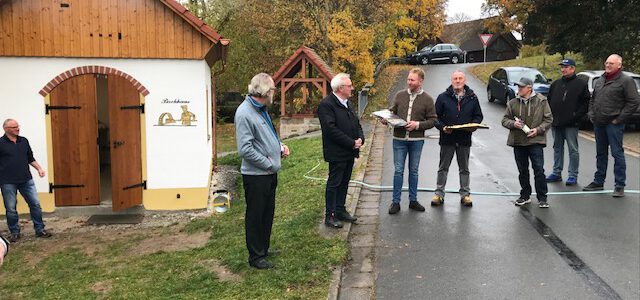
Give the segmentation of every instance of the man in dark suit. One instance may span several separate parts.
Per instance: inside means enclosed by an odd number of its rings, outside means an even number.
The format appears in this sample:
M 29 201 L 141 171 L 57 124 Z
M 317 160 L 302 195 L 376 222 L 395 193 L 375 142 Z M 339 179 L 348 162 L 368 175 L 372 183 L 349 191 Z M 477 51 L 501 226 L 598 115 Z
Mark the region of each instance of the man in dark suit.
M 348 100 L 354 88 L 348 74 L 339 73 L 331 81 L 332 93 L 322 100 L 318 108 L 318 115 L 322 129 L 323 151 L 324 158 L 329 164 L 329 175 L 326 186 L 325 196 L 326 200 L 325 225 L 332 228 L 343 228 L 341 221 L 354 223 L 357 219 L 348 213 L 345 206 L 347 192 L 355 158 L 359 157 L 359 150 L 364 144 L 364 135 L 357 116 Z

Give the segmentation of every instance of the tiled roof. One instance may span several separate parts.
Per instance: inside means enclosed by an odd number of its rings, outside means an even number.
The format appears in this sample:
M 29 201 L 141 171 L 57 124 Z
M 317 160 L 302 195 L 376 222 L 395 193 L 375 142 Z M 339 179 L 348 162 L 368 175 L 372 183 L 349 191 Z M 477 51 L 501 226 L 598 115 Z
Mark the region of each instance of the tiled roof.
M 333 78 L 334 75 L 332 69 L 328 65 L 314 50 L 306 46 L 302 46 L 295 51 L 293 55 L 289 57 L 285 63 L 282 66 L 272 77 L 276 85 L 277 85 L 280 80 L 286 77 L 291 77 L 300 70 L 294 66 L 299 60 L 301 56 L 305 56 L 317 69 L 324 78 L 329 81 Z

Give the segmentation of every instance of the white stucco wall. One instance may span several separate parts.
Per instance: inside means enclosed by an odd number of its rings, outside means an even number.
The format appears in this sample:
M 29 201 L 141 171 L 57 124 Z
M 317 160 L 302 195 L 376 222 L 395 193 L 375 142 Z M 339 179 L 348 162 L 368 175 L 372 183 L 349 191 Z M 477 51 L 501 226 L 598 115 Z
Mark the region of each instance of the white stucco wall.
M 38 93 L 48 82 L 61 73 L 76 67 L 94 65 L 115 68 L 132 76 L 148 89 L 149 93 L 145 98 L 145 111 L 147 162 L 147 183 L 149 189 L 174 188 L 200 188 L 208 186 L 209 173 L 212 155 L 212 139 L 208 139 L 208 134 L 212 134 L 210 128 L 210 69 L 205 61 L 156 59 L 100 59 L 0 57 L 0 121 L 11 117 L 20 123 L 22 136 L 29 138 L 36 159 L 46 169 L 48 168 L 46 132 L 44 104 L 44 97 Z M 171 126 L 157 126 L 158 118 L 163 112 L 170 112 L 179 123 L 182 104 L 161 104 L 163 99 L 188 101 L 188 109 L 196 115 L 197 121 L 193 127 Z M 49 190 L 47 177 L 41 179 L 33 173 L 39 193 Z

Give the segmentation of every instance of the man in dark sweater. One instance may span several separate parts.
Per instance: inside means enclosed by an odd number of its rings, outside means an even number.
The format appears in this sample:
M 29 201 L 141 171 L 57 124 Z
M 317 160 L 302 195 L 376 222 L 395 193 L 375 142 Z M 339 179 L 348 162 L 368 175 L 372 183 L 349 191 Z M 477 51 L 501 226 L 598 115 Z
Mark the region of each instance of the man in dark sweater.
M 614 169 L 615 183 L 613 197 L 623 197 L 626 180 L 626 164 L 623 145 L 624 122 L 637 108 L 640 103 L 640 97 L 633 79 L 622 72 L 622 57 L 616 54 L 611 54 L 605 62 L 605 73 L 593 83 L 594 87 L 592 97 L 589 106 L 589 117 L 593 124 L 596 143 L 596 170 L 593 181 L 582 189 L 586 191 L 603 190 L 604 183 L 606 176 L 608 161 L 608 151 L 610 147 L 614 161 Z
M 418 174 L 420 159 L 425 138 L 424 131 L 435 126 L 436 116 L 433 99 L 422 88 L 424 77 L 424 71 L 419 68 L 415 68 L 409 71 L 407 79 L 407 90 L 403 90 L 397 93 L 389 110 L 407 122 L 406 126 L 394 128 L 393 139 L 394 176 L 393 185 L 392 203 L 388 211 L 389 214 L 397 214 L 400 210 L 400 204 L 404 173 L 405 163 L 408 155 L 409 177 L 408 175 L 409 191 L 409 209 L 422 212 L 426 209 L 418 202 L 417 197 Z
M 575 61 L 571 59 L 564 59 L 559 64 L 561 69 L 562 77 L 551 84 L 548 100 L 553 116 L 552 132 L 554 140 L 553 148 L 554 150 L 554 164 L 552 173 L 546 177 L 546 182 L 557 182 L 562 181 L 562 173 L 564 162 L 564 142 L 566 141 L 569 153 L 568 177 L 566 181 L 566 185 L 575 185 L 577 181 L 579 163 L 578 136 L 578 129 L 579 123 L 587 114 L 590 95 L 588 90 L 588 86 L 586 82 L 577 78 L 575 74 Z
M 460 193 L 462 205 L 470 207 L 472 203 L 470 196 L 469 160 L 472 134 L 475 128 L 468 129 L 452 130 L 448 126 L 482 122 L 483 116 L 478 99 L 475 93 L 466 85 L 465 74 L 460 71 L 455 71 L 452 75 L 451 80 L 452 84 L 447 89 L 447 90 L 439 95 L 436 101 L 435 106 L 438 118 L 435 126 L 441 131 L 439 140 L 440 148 L 440 157 L 436 190 L 431 203 L 432 206 L 437 206 L 444 203 L 445 189 L 449 167 L 455 153 L 459 169 L 460 183 Z

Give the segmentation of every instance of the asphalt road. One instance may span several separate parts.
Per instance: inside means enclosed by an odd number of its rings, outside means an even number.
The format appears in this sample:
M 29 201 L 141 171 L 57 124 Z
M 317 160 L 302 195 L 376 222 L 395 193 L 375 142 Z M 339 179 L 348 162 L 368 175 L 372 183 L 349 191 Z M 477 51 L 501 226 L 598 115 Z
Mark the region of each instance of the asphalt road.
M 419 200 L 428 209 L 423 213 L 409 211 L 407 193 L 403 192 L 400 214 L 388 215 L 387 210 L 391 202 L 391 192 L 384 192 L 381 199 L 377 266 L 376 297 L 382 299 L 640 299 L 640 194 L 628 194 L 625 198 L 617 199 L 605 194 L 549 196 L 550 209 L 538 209 L 535 200 L 525 208 L 516 208 L 513 196 L 472 196 L 475 206 L 468 208 L 460 206 L 458 193 L 447 193 L 445 205 L 437 208 L 429 207 L 432 192 L 419 192 Z M 467 84 L 478 94 L 484 115 L 484 122 L 492 129 L 476 131 L 473 136 L 470 164 L 472 192 L 520 192 L 512 149 L 506 145 L 508 131 L 499 124 L 506 106 L 499 103 L 489 103 L 486 98 L 486 86 L 463 69 L 468 65 L 435 65 L 426 67 L 424 90 L 435 98 L 450 84 L 450 73 L 459 68 L 467 73 Z M 579 191 L 592 180 L 595 169 L 595 142 L 580 138 L 581 163 L 577 187 L 567 187 L 562 183 L 549 184 L 549 191 Z M 437 139 L 427 139 L 421 158 L 419 187 L 435 187 L 439 150 Z M 640 159 L 627 155 L 627 190 L 640 190 Z M 388 133 L 385 143 L 383 185 L 392 185 L 393 165 L 391 137 Z M 449 174 L 447 189 L 457 190 L 459 186 L 457 165 L 454 158 Z M 552 138 L 549 133 L 547 137 L 548 146 L 545 150 L 545 172 L 550 171 L 553 163 Z M 613 189 L 612 159 L 611 158 L 605 189 Z M 437 130 L 431 129 L 426 135 L 438 135 Z

